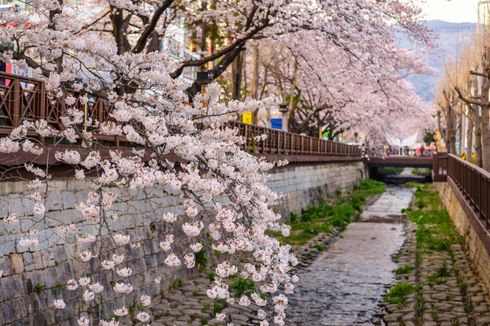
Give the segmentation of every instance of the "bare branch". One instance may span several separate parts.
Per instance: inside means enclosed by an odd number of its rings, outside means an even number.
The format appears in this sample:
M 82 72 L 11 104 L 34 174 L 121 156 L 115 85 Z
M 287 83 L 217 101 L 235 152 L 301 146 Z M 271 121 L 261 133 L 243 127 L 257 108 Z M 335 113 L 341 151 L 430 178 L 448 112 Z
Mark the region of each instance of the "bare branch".
M 176 70 L 170 75 L 174 79 L 180 76 L 185 68 L 195 66 L 200 66 L 214 60 L 234 52 L 238 48 L 242 48 L 247 41 L 251 39 L 255 36 L 261 31 L 268 26 L 268 23 L 264 23 L 264 24 L 254 29 L 245 35 L 244 37 L 237 40 L 233 43 L 227 47 L 213 54 L 201 59 L 195 60 L 190 60 L 186 61 Z M 223 59 L 223 61 L 229 61 L 224 59 Z
M 165 0 L 157 10 L 156 10 L 149 23 L 145 28 L 141 35 L 132 51 L 134 53 L 140 53 L 145 47 L 152 32 L 154 31 L 157 24 L 163 13 L 173 4 L 174 0 Z
M 490 108 L 490 103 L 476 99 L 472 98 L 469 98 L 463 95 L 462 91 L 458 88 L 460 87 L 455 87 L 455 89 L 460 99 L 466 103 L 480 106 L 482 108 L 486 109 Z
M 480 72 L 472 70 L 470 70 L 470 74 L 476 76 L 480 76 L 486 78 L 490 78 L 490 76 L 487 74 Z

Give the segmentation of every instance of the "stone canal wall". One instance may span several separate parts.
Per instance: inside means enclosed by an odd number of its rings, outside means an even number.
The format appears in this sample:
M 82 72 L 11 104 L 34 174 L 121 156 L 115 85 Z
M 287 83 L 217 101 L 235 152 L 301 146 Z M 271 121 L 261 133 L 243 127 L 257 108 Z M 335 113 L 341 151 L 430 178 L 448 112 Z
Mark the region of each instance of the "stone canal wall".
M 81 312 L 80 301 L 81 290 L 69 291 L 65 289 L 64 281 L 89 275 L 93 282 L 99 281 L 105 285 L 111 280 L 120 281 L 124 279 L 112 274 L 112 271 L 102 271 L 94 266 L 100 266 L 100 260 L 109 259 L 114 253 L 126 255 L 126 266 L 132 269 L 131 283 L 134 288 L 131 301 L 126 300 L 131 296 L 116 300 L 112 291 L 101 292 L 108 312 L 123 305 L 127 307 L 142 294 L 157 294 L 168 287 L 179 277 L 185 276 L 172 274 L 170 269 L 161 267 L 166 256 L 159 246 L 160 235 L 165 233 L 166 224 L 155 222 L 165 212 L 175 212 L 179 211 L 178 198 L 165 195 L 162 189 L 150 189 L 143 191 L 124 191 L 111 189 L 119 195 L 118 201 L 114 204 L 110 215 L 117 214 L 117 219 L 109 221 L 112 230 L 119 230 L 131 235 L 131 240 L 137 246 L 109 247 L 110 241 L 96 242 L 94 247 L 76 241 L 74 236 L 60 236 L 59 226 L 73 224 L 84 233 L 96 235 L 98 239 L 108 236 L 100 233 L 97 226 L 83 220 L 80 212 L 75 208 L 75 204 L 87 198 L 88 184 L 72 179 L 51 181 L 47 192 L 46 209 L 49 218 L 45 221 L 31 216 L 33 201 L 21 195 L 26 188 L 26 182 L 0 182 L 0 214 L 2 218 L 13 213 L 19 216 L 20 223 L 9 225 L 0 222 L 0 268 L 3 272 L 0 282 L 0 325 L 78 325 L 72 318 Z M 39 242 L 34 251 L 29 251 L 18 245 L 19 238 L 34 225 L 39 232 L 38 236 Z M 90 249 L 99 255 L 88 263 L 82 262 L 79 258 L 80 251 Z M 53 309 L 53 301 L 62 296 L 68 307 L 62 310 Z M 154 281 L 154 277 L 162 277 L 162 282 L 158 285 Z M 100 242 L 105 245 L 99 248 Z
M 350 162 L 302 165 L 291 165 L 277 169 L 270 174 L 269 185 L 276 192 L 285 194 L 284 204 L 280 208 L 283 216 L 288 216 L 292 212 L 297 212 L 309 205 L 320 202 L 330 195 L 340 192 L 345 192 L 367 177 L 367 172 L 362 161 L 357 162 Z
M 0 182 L 0 220 L 12 213 L 17 214 L 21 222 L 10 226 L 0 221 L 0 268 L 2 272 L 0 279 L 0 325 L 76 325 L 72 317 L 80 312 L 80 291 L 69 291 L 64 288 L 64 281 L 81 277 L 89 273 L 92 280 L 114 279 L 110 271 L 103 272 L 93 266 L 98 266 L 97 259 L 106 259 L 115 252 L 115 248 L 106 246 L 94 250 L 100 255 L 89 264 L 80 261 L 78 255 L 82 249 L 73 236 L 61 237 L 59 227 L 73 224 L 84 233 L 95 234 L 99 239 L 108 235 L 100 234 L 98 228 L 82 220 L 81 214 L 75 209 L 75 203 L 85 200 L 88 192 L 88 184 L 74 179 L 52 180 L 47 191 L 46 209 L 49 219 L 45 221 L 31 216 L 34 202 L 22 195 L 27 188 L 26 182 Z M 176 198 L 165 194 L 161 188 L 135 192 L 112 189 L 120 196 L 110 213 L 117 215 L 117 219 L 110 221 L 111 228 L 131 234 L 131 239 L 136 245 L 126 247 L 123 251 L 119 248 L 118 253 L 127 256 L 127 266 L 134 270 L 130 281 L 134 287 L 132 300 L 143 294 L 157 294 L 171 287 L 176 280 L 187 276 L 183 270 L 179 275 L 162 266 L 166 255 L 159 247 L 160 237 L 166 230 L 166 225 L 156 221 L 166 212 L 178 213 L 181 209 Z M 322 199 L 329 194 L 348 190 L 366 176 L 362 162 L 310 165 L 293 165 L 276 169 L 271 174 L 269 184 L 274 190 L 285 194 L 284 203 L 280 208 L 284 216 Z M 25 231 L 29 230 L 34 224 L 39 233 L 40 242 L 35 251 L 29 251 L 17 245 Z M 102 295 L 109 311 L 122 305 L 130 306 L 133 302 L 127 300 L 127 296 L 119 300 L 111 296 L 113 291 L 104 291 Z M 62 296 L 68 306 L 62 310 L 53 309 L 53 300 Z M 155 277 L 161 277 L 161 283 L 155 283 Z M 174 247 L 179 252 L 178 242 Z
M 471 223 L 470 218 L 465 210 L 456 193 L 448 183 L 435 183 L 434 186 L 439 193 L 443 204 L 447 210 L 459 234 L 464 237 L 465 248 L 469 258 L 473 266 L 477 272 L 487 293 L 490 294 L 490 273 L 488 272 L 490 269 L 490 254 Z

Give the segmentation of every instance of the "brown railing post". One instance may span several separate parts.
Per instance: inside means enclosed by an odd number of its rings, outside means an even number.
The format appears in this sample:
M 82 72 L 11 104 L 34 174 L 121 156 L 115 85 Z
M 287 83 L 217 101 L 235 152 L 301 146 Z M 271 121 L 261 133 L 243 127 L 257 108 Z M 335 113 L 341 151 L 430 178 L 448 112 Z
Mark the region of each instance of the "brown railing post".
M 261 146 L 256 146 L 257 150 L 260 152 L 265 153 L 265 151 L 267 147 L 268 142 L 270 142 L 270 140 L 271 134 L 269 130 L 267 130 L 262 134 L 265 134 L 267 138 L 261 141 Z M 254 130 L 253 128 L 252 130 Z M 252 134 L 251 136 L 253 136 Z M 255 132 L 254 133 L 255 135 Z
M 489 187 L 490 179 L 485 179 L 484 182 L 484 191 L 483 196 L 484 200 L 484 210 L 485 222 L 487 229 L 490 228 L 490 208 L 489 210 L 490 205 L 489 201 L 485 199 L 489 198 L 490 194 L 488 188 L 489 190 Z
M 18 79 L 12 79 L 11 83 L 12 83 L 10 92 L 10 96 L 9 103 L 10 101 L 10 106 L 12 109 L 11 113 L 12 115 L 12 123 L 14 128 L 18 127 L 20 125 L 21 115 L 22 115 L 21 108 L 21 95 L 22 97 L 21 90 L 21 85 Z
M 45 84 L 44 82 L 40 82 L 38 87 L 38 94 L 39 100 L 38 102 L 40 106 L 39 109 L 40 119 L 45 119 L 46 121 L 48 117 L 47 106 L 47 97 L 46 93 Z M 44 137 L 40 137 L 41 144 L 45 142 L 45 138 Z
M 287 145 L 289 141 L 290 143 L 290 135 L 292 134 L 288 133 L 284 135 L 283 145 L 283 149 L 282 149 L 284 154 L 287 154 Z
M 432 161 L 432 173 L 434 181 L 436 181 L 437 176 L 438 178 L 439 164 L 439 160 L 437 156 L 433 156 Z
M 277 138 L 276 153 L 279 154 L 280 152 L 280 146 L 281 132 L 278 132 L 277 134 Z

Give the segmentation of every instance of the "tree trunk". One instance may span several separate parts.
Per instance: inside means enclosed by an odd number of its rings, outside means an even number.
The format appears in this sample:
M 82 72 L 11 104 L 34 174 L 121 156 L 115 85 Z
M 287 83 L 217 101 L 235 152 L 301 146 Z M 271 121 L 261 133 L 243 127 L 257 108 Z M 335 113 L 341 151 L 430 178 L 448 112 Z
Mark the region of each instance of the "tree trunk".
M 147 49 L 147 53 L 156 52 L 158 52 L 160 49 L 162 41 L 162 37 L 157 31 L 153 31 L 151 34 L 150 39 L 148 43 Z
M 292 131 L 293 129 L 294 131 L 295 119 L 296 119 L 295 114 L 295 109 L 296 109 L 294 105 L 295 96 L 294 95 L 296 88 L 297 81 L 298 65 L 297 61 L 295 60 L 294 64 L 294 68 L 292 84 L 291 88 L 289 105 L 288 114 L 288 130 Z
M 466 137 L 467 141 L 466 156 L 468 162 L 471 162 L 471 159 L 473 151 L 473 144 L 474 124 L 472 113 L 473 109 L 471 105 L 469 107 L 469 112 L 467 120 L 467 130 Z
M 470 111 L 474 126 L 474 146 L 475 152 L 477 156 L 477 160 L 476 164 L 480 167 L 482 167 L 482 140 L 481 123 L 480 112 L 479 114 L 480 108 L 477 106 L 473 106 L 472 110 Z
M 438 127 L 440 134 L 442 138 L 446 144 L 446 152 L 448 151 L 447 144 L 447 138 L 446 134 L 447 132 L 443 130 L 441 120 L 441 111 L 438 111 L 437 114 L 437 119 Z M 441 148 L 438 148 L 437 145 L 437 141 L 436 143 L 436 148 L 438 152 L 441 152 Z
M 447 118 L 447 147 L 448 151 L 452 154 L 456 154 L 456 133 L 454 129 L 455 125 L 453 108 L 450 106 L 448 107 Z
M 488 105 L 485 107 L 481 107 L 481 117 L 482 151 L 482 168 L 490 172 L 490 132 L 489 127 L 490 123 L 489 118 L 490 120 L 490 114 L 489 110 Z M 488 79 L 484 79 L 481 88 L 481 92 L 482 100 L 486 103 L 488 103 L 489 99 L 490 82 Z
M 457 127 L 457 134 L 459 138 L 459 147 L 457 152 L 459 156 L 460 155 L 465 151 L 464 147 L 463 138 L 464 131 L 463 130 L 463 111 L 460 107 L 460 114 L 458 114 L 457 119 L 458 120 Z
M 489 130 L 490 124 L 490 113 L 489 109 L 482 109 L 481 134 L 482 132 L 482 166 L 484 170 L 490 171 L 490 128 Z
M 253 65 L 252 80 L 251 93 L 253 98 L 256 99 L 258 98 L 258 92 L 259 72 L 259 49 L 256 43 L 253 47 Z
M 232 66 L 232 88 L 233 86 L 232 95 L 232 99 L 239 100 L 240 100 L 240 96 L 242 77 L 243 69 L 244 53 L 242 52 L 236 57 L 234 62 Z

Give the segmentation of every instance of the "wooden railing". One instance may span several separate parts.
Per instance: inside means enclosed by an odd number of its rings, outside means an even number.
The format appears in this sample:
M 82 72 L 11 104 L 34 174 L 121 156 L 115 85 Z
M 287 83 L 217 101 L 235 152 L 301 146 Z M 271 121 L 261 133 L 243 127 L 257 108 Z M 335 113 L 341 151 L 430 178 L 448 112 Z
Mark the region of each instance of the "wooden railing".
M 490 230 L 490 173 L 480 168 L 475 165 L 461 159 L 454 155 L 449 155 L 448 160 L 448 175 L 450 179 L 458 188 L 460 192 L 471 206 L 471 207 L 487 230 Z
M 24 120 L 34 121 L 42 119 L 47 121 L 49 125 L 57 129 L 63 129 L 60 118 L 65 114 L 65 98 L 48 98 L 44 82 L 7 73 L 0 72 L 0 136 L 6 136 L 15 128 L 19 126 Z M 239 129 L 240 135 L 246 138 L 245 150 L 258 154 L 271 155 L 283 155 L 279 158 L 289 159 L 283 156 L 308 156 L 310 160 L 323 160 L 326 156 L 338 160 L 347 157 L 361 160 L 361 153 L 359 147 L 286 132 L 272 129 L 249 125 L 237 122 L 230 122 L 231 126 Z M 84 112 L 84 122 L 79 128 L 84 129 L 90 128 L 84 124 L 90 119 L 96 120 L 100 123 L 112 120 L 110 113 L 113 109 L 112 104 L 108 101 L 92 94 L 82 94 L 73 90 L 72 94 L 76 100 L 74 107 Z M 109 136 L 99 135 L 95 137 L 100 141 L 106 141 L 108 145 L 116 146 L 124 145 L 124 138 L 119 136 Z M 50 144 L 49 139 L 38 138 L 43 143 Z M 266 139 L 260 140 L 256 137 L 266 135 Z
M 3 72 L 0 72 L 0 135 L 4 136 L 10 134 L 13 128 L 17 127 L 25 120 L 32 121 L 41 120 L 46 120 L 49 125 L 57 129 L 63 129 L 60 118 L 65 114 L 65 98 L 48 98 L 44 82 Z M 79 127 L 83 130 L 89 128 L 84 124 L 90 119 L 105 122 L 111 120 L 110 113 L 114 108 L 109 101 L 92 94 L 84 93 L 74 91 L 70 93 L 75 97 L 76 101 L 72 107 L 76 108 L 84 112 L 84 123 Z M 122 137 L 114 136 L 97 135 L 97 140 L 113 142 L 118 145 Z M 40 138 L 41 143 L 46 140 Z
M 231 122 L 231 125 L 239 130 L 240 135 L 246 139 L 245 149 L 250 152 L 264 154 L 301 155 L 329 156 L 336 157 L 357 157 L 361 160 L 361 151 L 358 145 L 350 145 L 336 142 L 326 141 L 321 139 L 273 129 L 236 122 Z M 257 140 L 262 134 L 266 136 L 265 140 Z
M 446 153 L 437 153 L 439 154 L 434 154 L 432 158 L 432 177 L 434 182 L 443 182 L 447 181 L 448 167 L 448 154 Z

